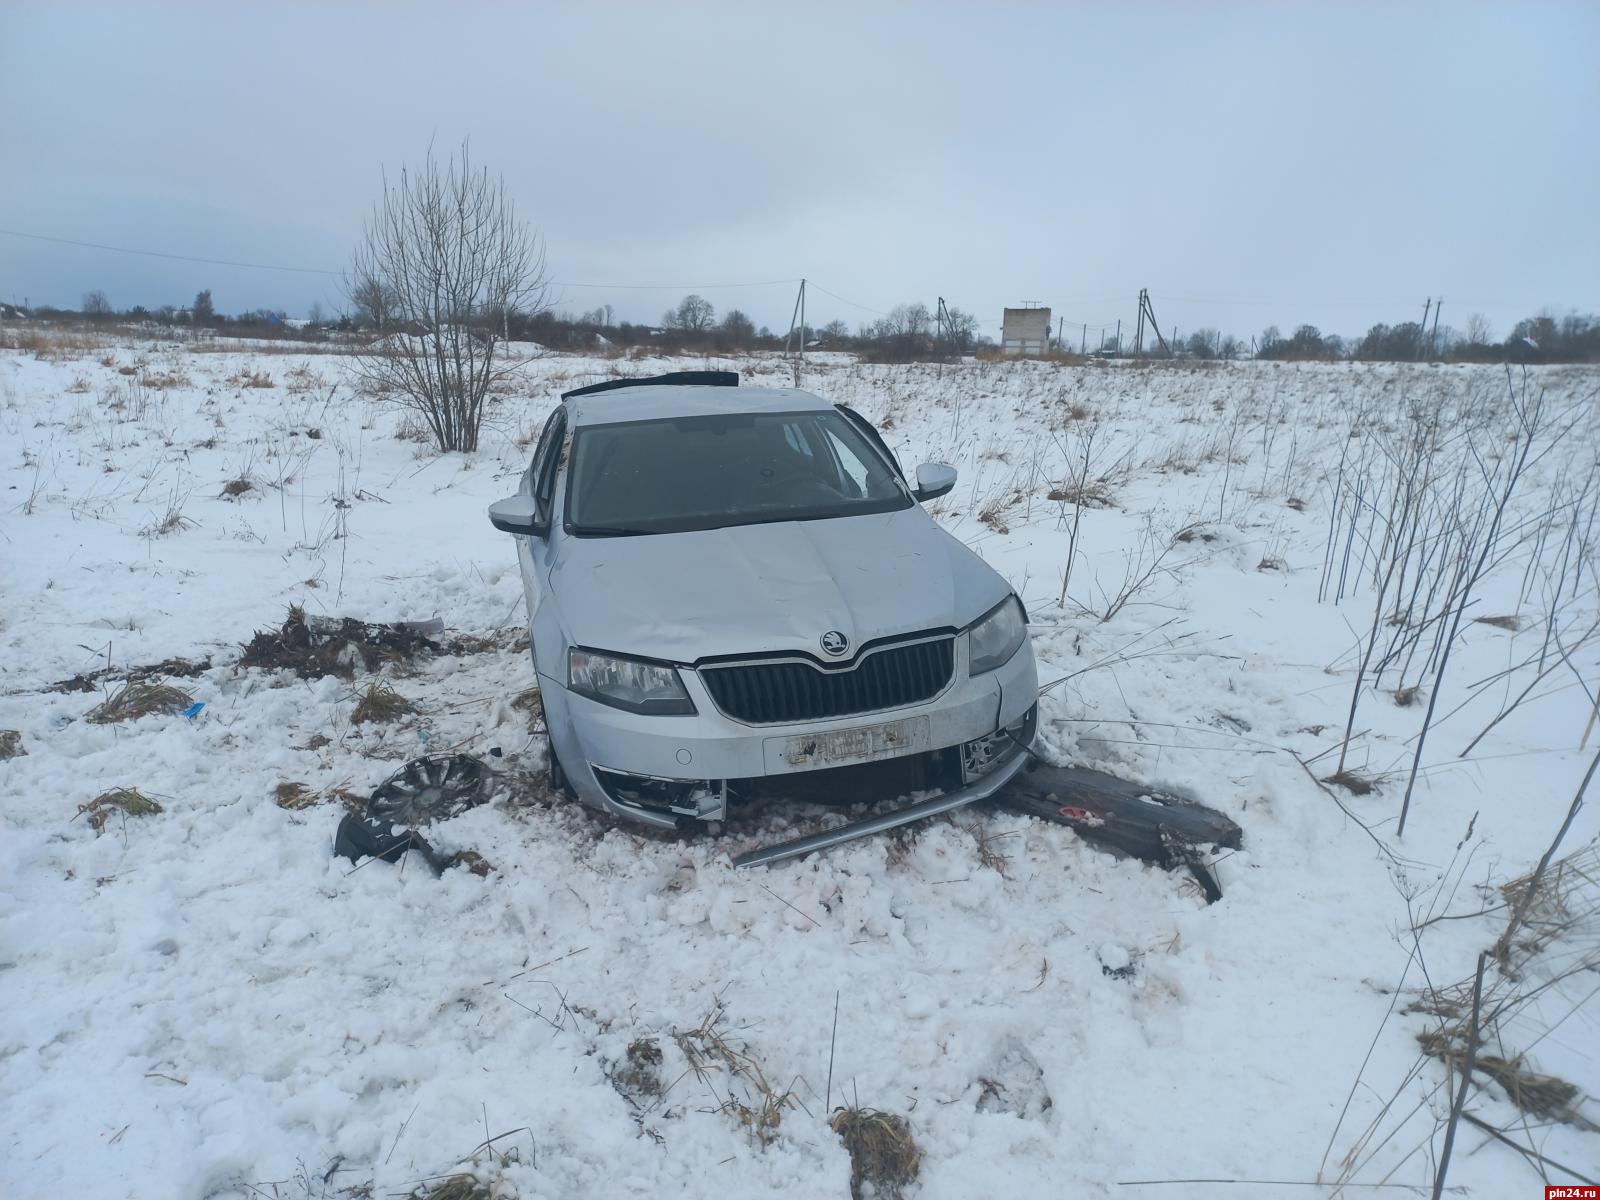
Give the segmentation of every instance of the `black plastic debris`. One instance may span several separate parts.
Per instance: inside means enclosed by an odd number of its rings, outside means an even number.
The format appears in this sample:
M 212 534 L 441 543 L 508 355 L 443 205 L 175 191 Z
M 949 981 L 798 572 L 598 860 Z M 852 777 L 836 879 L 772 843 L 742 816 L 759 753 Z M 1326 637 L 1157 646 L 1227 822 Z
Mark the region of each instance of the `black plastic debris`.
M 1209 904 L 1221 899 L 1222 891 L 1205 853 L 1212 847 L 1238 849 L 1242 840 L 1242 829 L 1223 813 L 1194 801 L 1153 790 L 1088 768 L 1061 768 L 1042 765 L 1022 772 L 993 799 L 997 806 L 1071 827 L 1088 842 L 1172 870 L 1186 870 L 1200 886 Z
M 442 873 L 443 864 L 431 845 L 414 829 L 397 828 L 386 821 L 355 814 L 347 814 L 341 821 L 336 832 L 334 854 L 359 864 L 363 859 L 372 858 L 395 864 L 409 851 L 418 851 L 436 875 Z

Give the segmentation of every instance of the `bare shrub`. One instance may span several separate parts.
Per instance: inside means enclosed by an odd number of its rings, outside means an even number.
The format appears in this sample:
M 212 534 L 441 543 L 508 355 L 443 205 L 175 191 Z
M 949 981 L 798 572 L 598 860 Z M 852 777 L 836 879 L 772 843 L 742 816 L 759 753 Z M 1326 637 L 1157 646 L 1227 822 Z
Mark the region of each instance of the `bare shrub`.
M 387 334 L 357 358 L 357 372 L 369 392 L 388 396 L 422 416 L 440 450 L 476 451 L 487 398 L 494 386 L 514 373 L 518 364 L 501 351 L 501 336 L 512 315 L 542 310 L 546 290 L 542 246 L 517 214 L 504 182 L 472 168 L 466 145 L 443 166 L 429 153 L 417 171 L 403 170 L 397 185 L 387 183 L 356 254 L 348 284 L 352 299 Z

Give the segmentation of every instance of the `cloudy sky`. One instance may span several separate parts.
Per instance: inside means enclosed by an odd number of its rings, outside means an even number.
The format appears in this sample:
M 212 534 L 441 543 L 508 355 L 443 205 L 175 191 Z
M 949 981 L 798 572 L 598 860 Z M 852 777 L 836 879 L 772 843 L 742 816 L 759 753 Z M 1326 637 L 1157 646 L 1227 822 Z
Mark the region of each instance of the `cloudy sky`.
M 219 309 L 341 307 L 341 270 L 380 185 L 380 173 L 470 137 L 474 157 L 505 176 L 524 216 L 545 236 L 557 304 L 575 310 L 610 302 L 619 317 L 651 321 L 688 289 L 786 330 L 799 276 L 811 279 L 810 316 L 859 323 L 901 301 L 946 299 L 977 314 L 993 334 L 1003 305 L 1040 299 L 1072 325 L 1132 322 L 1138 289 L 1148 286 L 1163 327 L 1215 326 L 1239 334 L 1308 322 L 1341 334 L 1421 316 L 1425 297 L 1443 295 L 1446 325 L 1483 312 L 1499 333 L 1538 308 L 1600 310 L 1600 3 L 1518 3 L 914 4 L 302 4 L 0 3 L 0 297 L 76 307 L 85 290 L 103 289 L 115 305 L 182 303 L 209 286 Z M 303 270 L 262 270 L 133 255 L 18 237 L 15 233 Z

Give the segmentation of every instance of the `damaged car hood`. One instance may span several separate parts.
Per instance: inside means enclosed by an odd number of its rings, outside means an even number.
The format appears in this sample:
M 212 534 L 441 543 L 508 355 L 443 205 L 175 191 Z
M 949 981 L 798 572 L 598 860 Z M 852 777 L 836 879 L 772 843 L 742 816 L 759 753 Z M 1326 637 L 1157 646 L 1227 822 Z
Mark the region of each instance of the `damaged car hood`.
M 798 651 L 823 660 L 818 639 L 828 631 L 841 631 L 850 641 L 847 659 L 866 643 L 886 636 L 968 625 L 1009 594 L 1008 584 L 973 552 L 946 533 L 918 505 L 895 512 L 811 521 L 756 524 L 674 534 L 564 539 L 549 572 L 553 593 L 560 596 L 561 619 L 574 645 L 687 664 L 718 656 Z

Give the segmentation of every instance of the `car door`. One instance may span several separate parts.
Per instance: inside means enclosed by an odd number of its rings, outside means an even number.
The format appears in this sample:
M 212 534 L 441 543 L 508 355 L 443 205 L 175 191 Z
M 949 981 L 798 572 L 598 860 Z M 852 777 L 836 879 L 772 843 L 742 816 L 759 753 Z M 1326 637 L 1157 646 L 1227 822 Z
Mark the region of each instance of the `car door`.
M 548 531 L 544 537 L 522 536 L 515 538 L 529 621 L 531 628 L 547 587 L 548 566 L 552 540 L 560 534 L 553 525 L 554 491 L 566 432 L 566 413 L 563 405 L 550 417 L 542 433 L 528 470 L 524 473 L 519 491 L 535 498 L 540 516 L 546 523 Z

